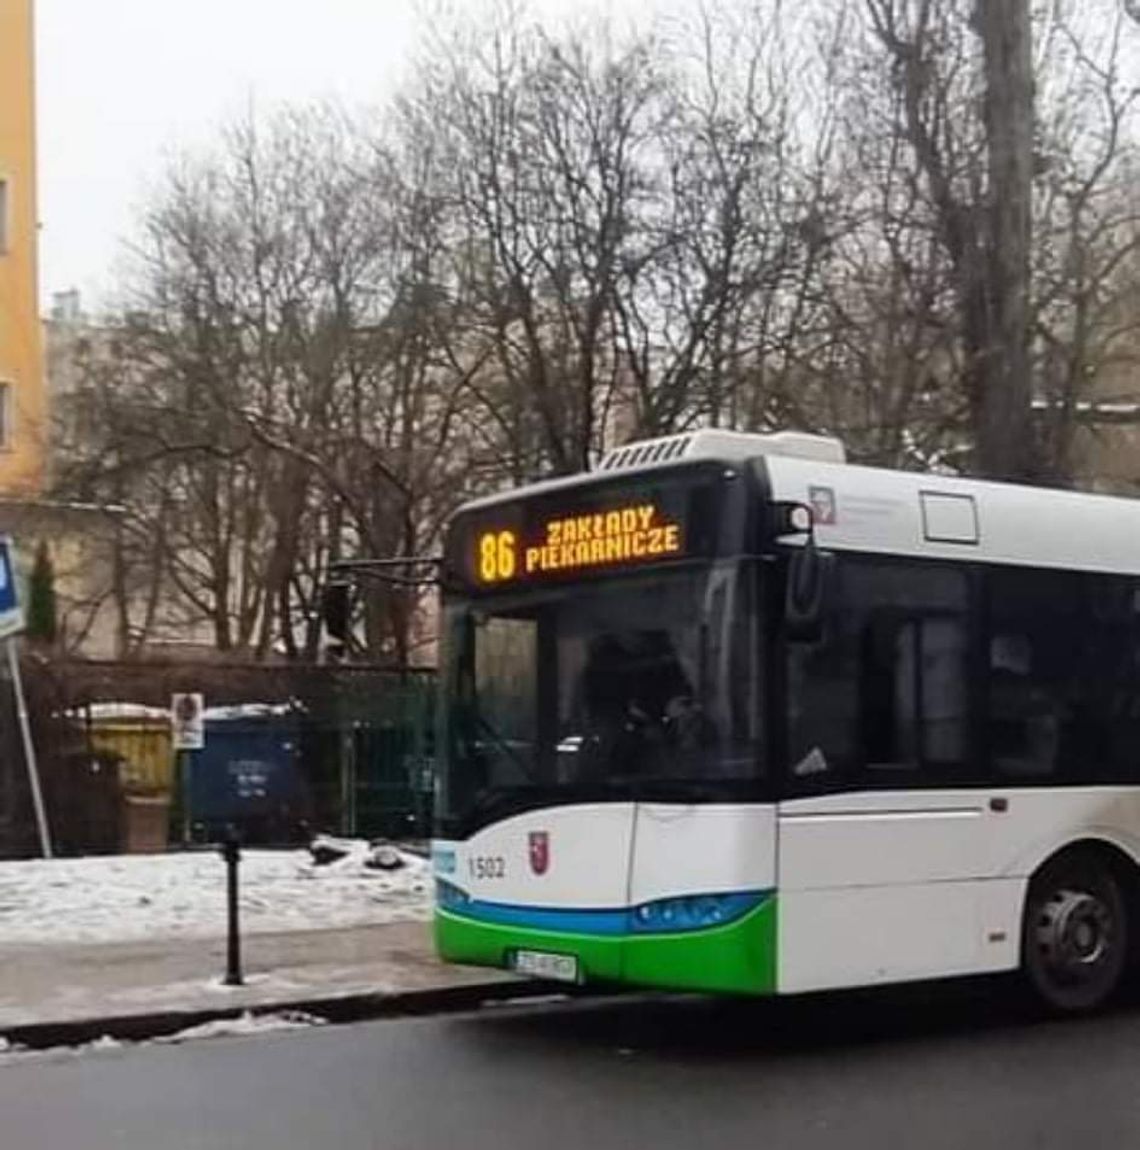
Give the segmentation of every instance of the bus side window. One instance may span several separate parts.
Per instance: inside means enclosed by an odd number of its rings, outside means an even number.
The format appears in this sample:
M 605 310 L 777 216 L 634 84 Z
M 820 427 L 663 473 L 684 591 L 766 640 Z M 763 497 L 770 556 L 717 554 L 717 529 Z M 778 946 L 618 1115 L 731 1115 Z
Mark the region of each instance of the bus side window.
M 1051 570 L 998 568 L 990 571 L 986 651 L 988 668 L 986 738 L 991 769 L 1000 779 L 1053 779 L 1090 785 L 1140 781 L 1140 604 L 1133 579 L 1114 575 Z
M 967 667 L 968 642 L 964 617 L 933 616 L 922 619 L 916 626 L 915 658 L 920 662 L 913 684 L 915 724 L 914 740 L 918 757 L 925 766 L 961 766 L 966 758 L 966 739 L 968 710 Z
M 936 785 L 950 775 L 959 779 L 965 766 L 968 723 L 967 658 L 968 579 L 964 570 L 914 560 L 840 557 L 823 638 L 816 644 L 791 643 L 788 681 L 791 778 L 797 786 L 810 789 L 845 787 L 855 780 L 890 786 L 893 774 L 905 771 L 905 785 Z
M 1087 637 L 1079 576 L 1073 572 L 998 568 L 989 573 L 989 604 L 986 648 L 987 694 L 986 740 L 991 768 L 1002 779 L 1053 777 L 1067 769 L 1073 753 L 1074 734 L 1081 728 L 1086 686 L 1078 670 L 1080 652 Z
M 1074 683 L 1070 736 L 1063 751 L 1069 776 L 1075 781 L 1089 783 L 1140 783 L 1140 602 L 1134 582 L 1126 577 L 1091 574 L 1082 576 L 1080 642 L 1073 652 L 1070 675 Z
M 1057 767 L 1061 725 L 1058 702 L 1034 657 L 1033 643 L 1027 635 L 1015 633 L 999 633 L 992 636 L 989 647 L 989 742 L 993 764 L 1000 773 L 1013 776 L 1052 774 Z
M 861 716 L 866 767 L 870 769 L 911 768 L 961 765 L 965 759 L 967 703 L 966 672 L 967 637 L 963 619 L 952 615 L 914 613 L 900 620 L 896 611 L 886 608 L 870 620 L 865 638 Z

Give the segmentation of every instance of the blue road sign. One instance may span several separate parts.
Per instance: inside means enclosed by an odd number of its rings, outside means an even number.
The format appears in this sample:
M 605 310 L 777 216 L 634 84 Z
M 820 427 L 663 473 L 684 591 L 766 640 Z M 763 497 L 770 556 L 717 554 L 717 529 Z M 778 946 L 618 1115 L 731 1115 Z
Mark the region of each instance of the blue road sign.
M 22 630 L 24 625 L 23 617 L 18 598 L 17 583 L 11 539 L 0 536 L 0 638 L 8 637 Z

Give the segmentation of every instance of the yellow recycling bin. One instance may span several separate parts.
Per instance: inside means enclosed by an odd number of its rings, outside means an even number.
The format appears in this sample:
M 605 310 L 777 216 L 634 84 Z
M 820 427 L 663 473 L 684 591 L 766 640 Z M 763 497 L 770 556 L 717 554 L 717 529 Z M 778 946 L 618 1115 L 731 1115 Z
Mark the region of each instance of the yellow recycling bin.
M 85 709 L 84 717 L 89 719 L 91 743 L 94 749 L 114 754 L 120 758 L 120 781 L 125 794 L 151 796 L 169 801 L 173 774 L 172 740 L 169 713 L 163 709 L 128 703 L 99 703 Z

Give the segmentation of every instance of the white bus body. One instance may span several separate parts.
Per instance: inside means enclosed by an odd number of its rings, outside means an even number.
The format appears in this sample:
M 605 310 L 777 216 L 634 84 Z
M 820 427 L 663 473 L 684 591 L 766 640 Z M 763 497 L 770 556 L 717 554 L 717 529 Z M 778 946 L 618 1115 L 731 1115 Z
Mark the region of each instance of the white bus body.
M 1053 628 L 1049 619 L 1002 631 L 1003 605 L 1024 586 L 1048 607 L 1055 592 L 1055 644 L 1081 624 L 1064 582 L 1080 579 L 1081 610 L 1097 611 L 1104 576 L 1105 620 L 1121 684 L 1140 653 L 1122 629 L 1140 636 L 1140 504 L 1131 500 L 849 465 L 834 440 L 705 431 L 618 449 L 593 477 L 644 476 L 702 458 L 732 469 L 761 468 L 770 505 L 805 505 L 813 509 L 814 546 L 842 571 L 862 565 L 859 587 L 905 576 L 905 562 L 930 575 L 934 607 L 875 599 L 859 642 L 880 645 L 874 672 L 814 688 L 825 726 L 842 749 L 851 730 L 887 751 L 883 777 L 873 777 L 869 750 L 841 781 L 829 782 L 834 755 L 811 737 L 813 713 L 790 723 L 783 785 L 771 801 L 673 801 L 658 798 L 537 805 L 435 843 L 436 872 L 444 888 L 437 925 L 444 958 L 512 966 L 535 973 L 720 990 L 788 993 L 1008 970 L 1027 964 L 1037 989 L 1057 1008 L 1095 1007 L 1112 991 L 1122 969 L 1140 849 L 1140 750 L 1117 745 L 1133 730 L 1130 719 L 1081 719 L 1102 735 L 1105 761 L 1080 762 L 1080 707 L 1099 715 L 1095 696 L 1049 709 L 1035 674 L 1034 627 Z M 759 933 L 721 970 L 714 945 L 733 940 L 731 923 L 768 899 L 770 956 L 759 956 Z M 790 641 L 785 696 L 797 707 L 796 678 L 850 659 L 854 646 L 802 656 Z M 576 492 L 581 476 L 475 503 L 484 513 L 519 497 Z M 991 720 L 1002 707 L 1013 749 L 999 751 Z M 1011 705 L 1000 701 L 991 684 L 1012 661 Z M 767 965 L 756 986 L 738 985 L 750 962 Z M 1076 696 L 1089 650 L 1073 650 Z M 789 555 L 808 542 L 803 535 L 780 540 Z M 895 762 L 905 743 L 919 765 Z

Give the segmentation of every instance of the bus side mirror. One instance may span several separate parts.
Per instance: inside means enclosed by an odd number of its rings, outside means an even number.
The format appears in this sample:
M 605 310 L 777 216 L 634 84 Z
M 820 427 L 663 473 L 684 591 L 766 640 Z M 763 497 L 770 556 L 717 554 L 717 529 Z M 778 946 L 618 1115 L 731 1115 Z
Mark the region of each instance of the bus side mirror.
M 816 642 L 821 638 L 828 599 L 828 591 L 834 566 L 834 557 L 817 549 L 813 539 L 809 537 L 804 546 L 793 553 L 789 566 L 785 602 L 785 624 L 787 637 L 793 641 Z
M 349 631 L 350 601 L 350 585 L 346 582 L 333 582 L 326 585 L 322 594 L 322 618 L 327 632 L 331 638 L 342 644 L 347 644 Z
M 803 546 L 793 551 L 789 564 L 785 601 L 785 623 L 787 637 L 794 641 L 817 642 L 822 634 L 834 561 L 834 556 L 818 549 L 815 542 L 813 516 L 810 508 L 800 504 L 778 505 L 777 531 L 780 535 L 805 535 Z

